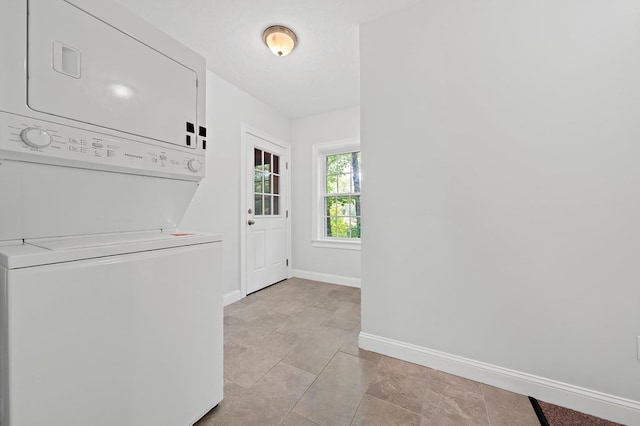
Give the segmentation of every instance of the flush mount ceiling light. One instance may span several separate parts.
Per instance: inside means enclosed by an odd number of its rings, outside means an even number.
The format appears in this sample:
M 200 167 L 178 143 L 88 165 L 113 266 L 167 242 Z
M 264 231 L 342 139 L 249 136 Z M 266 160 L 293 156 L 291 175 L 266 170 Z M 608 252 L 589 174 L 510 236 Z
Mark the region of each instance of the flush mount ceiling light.
M 286 27 L 279 25 L 276 25 L 266 28 L 263 34 L 263 39 L 265 43 L 274 54 L 278 56 L 285 56 L 291 52 L 295 47 L 297 43 L 297 36 L 293 31 Z

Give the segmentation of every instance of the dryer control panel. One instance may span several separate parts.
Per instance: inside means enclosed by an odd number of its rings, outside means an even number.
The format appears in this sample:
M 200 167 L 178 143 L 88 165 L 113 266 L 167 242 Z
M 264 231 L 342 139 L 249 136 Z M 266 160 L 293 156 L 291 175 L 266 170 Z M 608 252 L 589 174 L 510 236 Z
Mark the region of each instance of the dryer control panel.
M 0 113 L 0 159 L 6 159 L 89 169 L 198 181 L 204 177 L 205 167 L 205 157 L 187 149 L 183 150 L 166 147 L 159 141 L 157 146 L 150 143 L 120 138 L 72 127 L 41 121 L 6 113 Z

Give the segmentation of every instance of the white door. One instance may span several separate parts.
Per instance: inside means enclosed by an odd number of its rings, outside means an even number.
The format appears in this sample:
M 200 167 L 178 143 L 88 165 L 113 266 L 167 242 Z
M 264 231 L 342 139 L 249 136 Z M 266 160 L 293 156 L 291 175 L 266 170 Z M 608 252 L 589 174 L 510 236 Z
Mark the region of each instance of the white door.
M 245 133 L 247 152 L 247 187 L 246 236 L 247 294 L 251 293 L 287 278 L 288 268 L 288 234 L 287 230 L 288 210 L 288 149 L 247 132 Z

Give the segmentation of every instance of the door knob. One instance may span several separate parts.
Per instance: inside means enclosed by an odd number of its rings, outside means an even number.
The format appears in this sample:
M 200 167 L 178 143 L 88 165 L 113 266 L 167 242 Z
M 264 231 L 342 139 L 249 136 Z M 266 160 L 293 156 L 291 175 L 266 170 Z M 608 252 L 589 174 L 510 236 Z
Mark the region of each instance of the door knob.
M 254 225 L 255 223 L 255 221 L 253 220 L 248 220 L 248 225 Z

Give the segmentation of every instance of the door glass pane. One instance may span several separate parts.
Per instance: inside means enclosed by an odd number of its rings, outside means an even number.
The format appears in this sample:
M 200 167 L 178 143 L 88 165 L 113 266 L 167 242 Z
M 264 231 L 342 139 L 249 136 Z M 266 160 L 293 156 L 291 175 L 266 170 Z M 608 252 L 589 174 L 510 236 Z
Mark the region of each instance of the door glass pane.
M 265 195 L 264 198 L 264 215 L 271 215 L 271 196 Z
M 273 172 L 277 174 L 279 174 L 279 164 L 280 160 L 279 156 L 275 155 L 273 155 Z
M 280 214 L 279 209 L 279 198 L 281 197 L 274 195 L 273 200 L 273 215 L 278 215 Z
M 264 152 L 264 171 L 271 171 L 271 154 L 267 152 Z
M 264 193 L 271 193 L 271 174 L 269 173 L 265 173 L 264 180 Z
M 261 172 L 255 170 L 254 175 L 254 192 L 257 193 L 262 193 L 263 191 L 263 177 Z
M 254 215 L 261 215 L 263 214 L 262 195 L 255 195 L 254 198 L 255 204 L 254 208 L 255 207 L 254 211 L 255 211 Z
M 254 148 L 254 167 L 259 170 L 261 169 L 262 163 L 262 152 L 260 149 Z
M 273 191 L 274 194 L 278 194 L 280 193 L 279 188 L 279 176 L 275 175 L 273 177 L 272 187 Z

